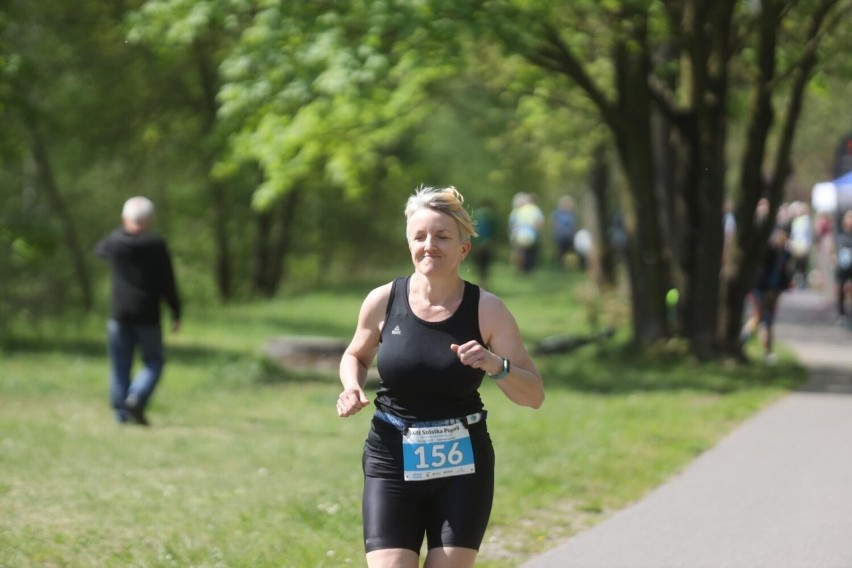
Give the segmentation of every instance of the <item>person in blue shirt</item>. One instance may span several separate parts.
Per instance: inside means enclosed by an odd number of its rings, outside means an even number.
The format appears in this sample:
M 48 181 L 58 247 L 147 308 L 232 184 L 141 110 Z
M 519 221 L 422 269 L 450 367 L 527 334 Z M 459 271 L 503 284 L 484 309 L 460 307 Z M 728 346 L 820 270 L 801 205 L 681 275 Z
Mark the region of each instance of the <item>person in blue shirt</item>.
M 564 194 L 557 202 L 557 207 L 552 211 L 550 221 L 553 241 L 556 251 L 556 262 L 558 267 L 564 267 L 569 254 L 576 253 L 580 267 L 585 270 L 585 256 L 576 251 L 574 245 L 574 240 L 579 227 L 573 197 Z

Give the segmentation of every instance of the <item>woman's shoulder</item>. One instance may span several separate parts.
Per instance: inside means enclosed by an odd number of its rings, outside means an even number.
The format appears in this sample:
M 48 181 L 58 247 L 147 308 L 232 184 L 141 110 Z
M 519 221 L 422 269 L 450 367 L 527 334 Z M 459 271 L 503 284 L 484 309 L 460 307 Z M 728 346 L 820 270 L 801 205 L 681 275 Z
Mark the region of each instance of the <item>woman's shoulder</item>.
M 481 312 L 507 311 L 506 305 L 500 297 L 494 293 L 487 290 L 485 288 L 479 287 L 479 304 Z
M 381 303 L 387 301 L 391 294 L 392 290 L 395 285 L 397 280 L 395 279 L 372 289 L 367 295 L 364 302 L 376 302 Z
M 495 337 L 510 333 L 509 330 L 517 330 L 517 324 L 513 315 L 502 299 L 497 295 L 484 289 L 480 289 L 479 310 L 479 322 L 481 334 L 486 345 L 490 345 Z
M 362 303 L 359 317 L 369 328 L 373 325 L 380 325 L 380 322 L 384 320 L 389 304 L 391 297 L 394 280 L 372 289 L 366 296 Z

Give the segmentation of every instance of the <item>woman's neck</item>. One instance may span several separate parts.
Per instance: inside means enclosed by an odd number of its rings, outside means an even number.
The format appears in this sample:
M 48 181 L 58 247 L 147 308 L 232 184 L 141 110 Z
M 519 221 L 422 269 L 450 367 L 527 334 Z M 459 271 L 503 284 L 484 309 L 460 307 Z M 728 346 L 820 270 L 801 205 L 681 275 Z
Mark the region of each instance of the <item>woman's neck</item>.
M 425 319 L 436 318 L 440 319 L 453 314 L 460 304 L 464 293 L 464 282 L 457 274 L 450 278 L 429 278 L 422 274 L 416 272 L 409 281 L 409 304 L 419 316 Z

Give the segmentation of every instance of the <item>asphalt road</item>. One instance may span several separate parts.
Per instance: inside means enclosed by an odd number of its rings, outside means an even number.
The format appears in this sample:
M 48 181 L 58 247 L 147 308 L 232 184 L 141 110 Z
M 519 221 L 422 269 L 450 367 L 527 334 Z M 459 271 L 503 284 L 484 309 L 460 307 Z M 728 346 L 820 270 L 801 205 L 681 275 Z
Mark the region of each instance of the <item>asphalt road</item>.
M 522 568 L 852 568 L 852 331 L 835 324 L 833 304 L 813 291 L 790 291 L 781 298 L 776 338 L 792 350 L 809 371 L 810 379 L 806 385 L 764 409 L 690 464 L 685 470 L 635 504 L 550 551 L 524 564 Z

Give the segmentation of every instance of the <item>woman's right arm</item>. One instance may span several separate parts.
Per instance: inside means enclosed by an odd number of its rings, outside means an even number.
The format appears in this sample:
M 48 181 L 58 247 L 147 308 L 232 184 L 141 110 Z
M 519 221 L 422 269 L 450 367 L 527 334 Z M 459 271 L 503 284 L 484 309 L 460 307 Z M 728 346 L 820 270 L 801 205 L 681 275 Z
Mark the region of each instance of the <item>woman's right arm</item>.
M 392 282 L 372 290 L 362 304 L 355 333 L 340 362 L 339 374 L 343 389 L 337 401 L 338 416 L 345 417 L 352 416 L 370 403 L 363 390 L 366 382 L 367 373 L 378 350 L 380 334 L 384 321 Z

